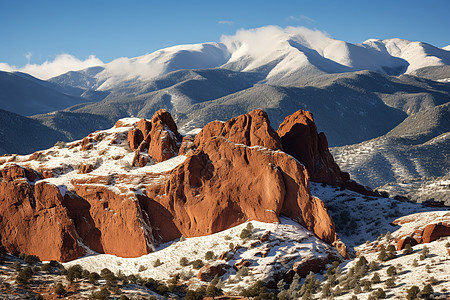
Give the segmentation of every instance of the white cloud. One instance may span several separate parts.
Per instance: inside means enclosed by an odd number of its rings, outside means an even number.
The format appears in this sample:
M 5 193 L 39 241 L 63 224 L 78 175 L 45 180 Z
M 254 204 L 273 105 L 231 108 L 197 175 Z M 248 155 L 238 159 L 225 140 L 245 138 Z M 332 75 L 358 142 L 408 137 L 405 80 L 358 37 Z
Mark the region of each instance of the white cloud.
M 225 20 L 218 21 L 218 24 L 223 25 L 234 25 L 234 22 L 232 21 L 226 20 Z
M 303 22 L 310 23 L 314 23 L 315 21 L 315 20 L 309 17 L 304 15 L 299 15 L 301 16 L 290 16 L 286 18 L 288 21 Z
M 87 59 L 81 60 L 69 54 L 60 54 L 52 61 L 46 61 L 41 64 L 32 64 L 29 62 L 24 67 L 18 68 L 15 66 L 11 66 L 5 63 L 0 63 L 0 70 L 7 71 L 17 71 L 27 73 L 31 75 L 44 80 L 60 75 L 69 71 L 74 71 L 81 70 L 87 68 L 105 64 L 94 55 L 90 55 Z M 25 55 L 28 61 L 31 59 L 31 54 L 30 52 Z

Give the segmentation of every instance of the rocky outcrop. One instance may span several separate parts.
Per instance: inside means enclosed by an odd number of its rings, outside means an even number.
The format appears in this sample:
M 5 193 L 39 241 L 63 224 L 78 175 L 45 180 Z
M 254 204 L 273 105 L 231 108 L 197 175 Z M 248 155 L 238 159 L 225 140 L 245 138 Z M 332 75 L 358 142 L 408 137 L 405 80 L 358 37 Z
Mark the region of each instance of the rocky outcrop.
M 273 223 L 278 222 L 281 215 L 294 219 L 328 243 L 337 245 L 338 238 L 332 221 L 323 202 L 309 193 L 309 174 L 305 167 L 289 155 L 283 152 L 280 140 L 272 128 L 265 112 L 256 110 L 228 121 L 211 123 L 194 139 L 185 137 L 179 150 L 181 138 L 169 113 L 163 109 L 153 115 L 152 121 L 129 119 L 116 123 L 115 130 L 93 133 L 80 142 L 75 142 L 62 151 L 57 149 L 37 154 L 35 160 L 28 158 L 21 161 L 29 167 L 25 168 L 10 163 L 2 165 L 0 187 L 0 232 L 4 246 L 10 251 L 39 255 L 40 259 L 66 261 L 84 254 L 85 246 L 99 253 L 107 253 L 125 257 L 136 257 L 150 252 L 157 242 L 166 242 L 182 236 L 189 237 L 208 235 L 251 220 Z M 56 154 L 61 160 L 69 154 L 74 156 L 71 161 L 83 160 L 76 165 L 51 162 Z M 187 155 L 154 167 L 148 165 L 168 159 L 180 153 Z M 102 155 L 101 159 L 90 159 L 89 153 Z M 99 170 L 104 170 L 107 174 L 99 175 Z M 268 233 L 263 240 L 271 238 Z M 49 182 L 57 183 L 61 189 Z M 80 155 L 79 149 L 86 151 Z
M 394 233 L 397 243 L 397 250 L 404 249 L 408 243 L 412 246 L 424 243 L 429 243 L 444 237 L 450 236 L 450 212 L 444 211 L 438 211 L 434 212 L 430 212 L 414 214 L 400 218 L 394 221 L 393 224 L 402 226 L 403 227 Z
M 171 116 L 166 110 L 161 109 L 155 113 L 150 122 L 142 118 L 137 124 L 137 127 L 132 129 L 128 132 L 128 144 L 131 150 L 136 152 L 134 163 L 135 166 L 141 166 L 145 163 L 139 156 L 142 151 L 148 149 L 148 155 L 157 161 L 161 162 L 177 155 L 179 148 L 178 143 L 181 143 L 181 137 L 177 129 L 176 125 Z
M 270 122 L 267 113 L 261 110 L 257 109 L 245 114 L 234 118 L 225 122 L 215 121 L 207 124 L 195 138 L 195 146 L 199 146 L 210 138 L 219 136 L 223 137 L 236 144 L 241 144 L 247 146 L 262 146 L 274 150 L 281 150 L 282 148 L 280 140 L 277 134 L 270 125 Z
M 62 205 L 63 197 L 57 187 L 42 181 L 38 182 L 34 186 L 30 183 L 30 179 L 24 169 L 16 165 L 6 167 L 1 170 L 0 191 L 0 236 L 2 236 L 2 244 L 9 253 L 25 253 L 39 256 L 43 260 L 55 259 L 61 261 L 67 261 L 72 260 L 84 254 L 85 250 L 77 242 L 78 236 L 73 222 L 70 218 L 67 209 Z
M 351 180 L 349 174 L 341 171 L 339 167 L 335 162 L 328 148 L 327 138 L 323 132 L 318 133 L 313 117 L 312 112 L 300 110 L 285 118 L 285 119 L 280 125 L 277 132 L 281 140 L 282 146 L 285 152 L 291 155 L 303 164 L 304 164 L 309 173 L 312 181 L 325 183 L 331 185 L 345 187 L 363 194 L 375 196 L 374 192 L 367 188 L 362 186 Z
M 303 225 L 325 241 L 332 243 L 337 239 L 333 222 L 328 214 L 324 203 L 309 193 L 309 180 L 307 172 L 304 167 L 285 153 L 278 151 L 272 151 L 266 148 L 249 147 L 233 143 L 224 137 L 220 136 L 211 138 L 200 145 L 196 152 L 187 158 L 185 162 L 172 171 L 168 180 L 162 187 L 147 189 L 147 196 L 157 201 L 175 216 L 174 221 L 177 227 L 185 237 L 199 236 L 212 234 L 242 223 L 248 220 L 258 220 L 264 222 L 279 222 L 278 216 L 282 214 L 299 221 Z
M 228 269 L 232 267 L 227 264 L 219 263 L 215 263 L 217 264 L 209 265 L 209 264 L 201 268 L 198 273 L 197 278 L 203 281 L 209 282 L 213 280 L 216 275 L 221 276 L 222 276 L 227 273 Z

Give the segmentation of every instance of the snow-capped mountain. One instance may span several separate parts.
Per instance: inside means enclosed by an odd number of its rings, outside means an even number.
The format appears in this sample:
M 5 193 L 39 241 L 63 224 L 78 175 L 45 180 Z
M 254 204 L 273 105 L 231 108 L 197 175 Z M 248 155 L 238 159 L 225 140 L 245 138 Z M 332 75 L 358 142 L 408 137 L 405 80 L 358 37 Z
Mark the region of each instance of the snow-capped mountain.
M 95 67 L 95 72 L 84 71 L 70 72 L 50 80 L 61 83 L 69 83 L 86 88 L 105 90 L 113 89 L 121 84 L 138 80 L 145 81 L 177 70 L 192 69 L 223 68 L 241 72 L 261 72 L 265 74 L 265 80 L 271 83 L 278 83 L 289 80 L 291 76 L 308 76 L 326 73 L 338 73 L 368 70 L 394 75 L 407 74 L 424 67 L 446 65 L 450 64 L 450 54 L 448 50 L 438 48 L 428 44 L 399 39 L 377 40 L 370 39 L 360 45 L 334 39 L 319 31 L 300 27 L 288 27 L 284 29 L 274 26 L 268 26 L 255 29 L 238 31 L 234 36 L 223 36 L 220 43 L 205 43 L 190 45 L 181 45 L 167 48 L 135 58 L 119 58 L 100 67 Z M 74 82 L 74 76 L 80 77 Z

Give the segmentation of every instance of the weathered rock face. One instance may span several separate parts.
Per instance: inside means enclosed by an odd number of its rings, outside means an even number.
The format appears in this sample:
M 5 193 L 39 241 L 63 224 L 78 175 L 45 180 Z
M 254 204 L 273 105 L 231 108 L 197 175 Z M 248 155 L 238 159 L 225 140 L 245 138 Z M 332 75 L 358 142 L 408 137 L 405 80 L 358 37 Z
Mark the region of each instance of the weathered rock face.
M 77 244 L 78 237 L 73 222 L 69 217 L 67 209 L 62 204 L 62 195 L 56 186 L 43 182 L 36 183 L 34 188 L 22 167 L 14 165 L 1 169 L 0 194 L 0 234 L 3 238 L 2 243 L 8 252 L 15 253 L 25 253 L 37 255 L 43 260 L 56 259 L 62 261 L 72 260 L 84 254 L 85 250 Z
M 335 162 L 328 148 L 327 138 L 323 132 L 318 133 L 317 128 L 314 122 L 313 115 L 308 111 L 300 110 L 287 117 L 279 127 L 277 132 L 280 137 L 283 148 L 285 152 L 291 155 L 304 164 L 310 175 L 312 181 L 325 183 L 331 185 L 345 187 L 363 194 L 370 195 L 375 195 L 374 192 L 350 180 L 349 174 L 341 171 L 339 167 Z
M 281 150 L 282 146 L 279 138 L 276 132 L 272 128 L 266 112 L 256 109 L 247 114 L 236 117 L 226 122 L 215 121 L 207 124 L 195 138 L 195 144 L 197 147 L 212 137 L 221 136 L 236 144 L 242 144 L 248 146 L 262 146 L 274 150 Z
M 161 162 L 177 155 L 179 149 L 178 144 L 181 140 L 181 137 L 171 116 L 166 110 L 161 109 L 155 113 L 150 122 L 144 119 L 140 120 L 137 124 L 137 128 L 131 129 L 128 133 L 128 144 L 132 151 L 136 151 L 135 166 L 142 166 L 145 160 L 139 159 L 139 153 L 148 148 L 148 154 L 157 161 Z
M 174 222 L 182 234 L 187 237 L 206 235 L 221 231 L 249 220 L 257 220 L 265 222 L 279 222 L 278 216 L 282 214 L 297 220 L 307 228 L 315 233 L 322 239 L 330 243 L 336 240 L 334 225 L 322 201 L 310 195 L 308 177 L 305 168 L 285 153 L 261 148 L 252 148 L 236 144 L 223 137 L 213 137 L 206 141 L 182 164 L 172 171 L 170 177 L 163 187 L 156 190 L 150 187 L 147 191 L 148 197 L 155 199 L 175 216 Z
M 223 123 L 217 122 L 209 123 L 196 139 L 185 137 L 179 151 L 181 138 L 169 113 L 160 109 L 150 121 L 127 119 L 116 124 L 116 130 L 93 133 L 81 141 L 70 144 L 67 149 L 43 151 L 30 157 L 18 158 L 27 168 L 0 161 L 0 236 L 8 251 L 39 255 L 40 259 L 68 261 L 85 253 L 84 245 L 97 252 L 127 257 L 136 257 L 150 252 L 157 241 L 166 242 L 182 236 L 189 237 L 207 235 L 224 230 L 249 220 L 278 223 L 280 214 L 294 219 L 331 245 L 337 241 L 334 225 L 323 202 L 309 194 L 309 174 L 305 167 L 287 154 L 281 151 L 281 143 L 276 133 L 271 127 L 266 113 L 257 110 Z M 148 166 L 155 161 L 165 161 L 179 152 L 187 155 L 156 166 Z M 58 163 L 69 154 L 73 156 L 70 161 L 78 164 Z M 60 185 L 63 192 L 50 182 Z

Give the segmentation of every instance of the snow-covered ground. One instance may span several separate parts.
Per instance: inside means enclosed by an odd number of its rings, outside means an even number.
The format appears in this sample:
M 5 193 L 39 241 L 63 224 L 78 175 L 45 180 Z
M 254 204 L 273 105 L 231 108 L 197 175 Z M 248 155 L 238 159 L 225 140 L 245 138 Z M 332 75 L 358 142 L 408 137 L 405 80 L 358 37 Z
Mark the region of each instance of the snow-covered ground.
M 63 195 L 66 191 L 74 190 L 71 180 L 86 180 L 90 178 L 111 176 L 115 178 L 114 184 L 104 185 L 117 193 L 126 193 L 130 191 L 137 193 L 145 189 L 145 186 L 163 180 L 164 174 L 184 162 L 187 156 L 179 155 L 159 163 L 152 161 L 143 167 L 133 168 L 132 164 L 135 152 L 131 151 L 127 143 L 127 132 L 141 119 L 137 118 L 123 118 L 116 123 L 121 125 L 105 130 L 97 131 L 89 136 L 92 146 L 86 150 L 81 150 L 81 140 L 55 146 L 46 150 L 40 151 L 30 155 L 0 157 L 0 165 L 17 164 L 37 170 L 53 170 L 55 176 L 42 180 L 58 186 Z M 94 170 L 86 174 L 78 172 L 82 165 L 92 165 Z
M 281 218 L 281 224 L 275 223 L 264 223 L 256 221 L 248 222 L 218 233 L 207 236 L 182 239 L 161 245 L 155 252 L 136 258 L 123 258 L 105 254 L 97 254 L 88 256 L 66 263 L 65 267 L 78 264 L 91 271 L 100 272 L 103 268 L 107 268 L 116 273 L 120 271 L 126 275 L 135 274 L 148 278 L 164 281 L 177 274 L 193 288 L 201 283 L 197 276 L 198 272 L 192 265 L 184 266 L 180 264 L 181 258 L 185 257 L 191 262 L 200 259 L 206 264 L 216 265 L 221 264 L 226 264 L 230 266 L 226 274 L 221 277 L 224 283 L 224 291 L 235 293 L 259 280 L 269 280 L 277 273 L 283 273 L 291 269 L 295 262 L 308 260 L 312 258 L 327 258 L 330 254 L 337 258 L 341 257 L 336 250 L 316 237 L 310 232 L 290 219 Z M 248 269 L 248 275 L 237 274 L 236 270 L 231 267 L 242 259 L 250 262 Z M 239 238 L 241 233 L 249 222 L 254 226 L 252 238 L 246 239 Z M 234 253 L 229 261 L 218 260 L 218 256 L 232 248 L 239 248 Z M 259 242 L 260 237 L 270 230 L 269 242 Z M 210 260 L 205 259 L 205 253 L 213 250 L 215 257 Z M 160 261 L 160 266 L 154 263 Z
M 312 194 L 322 200 L 327 205 L 328 211 L 336 225 L 336 231 L 343 242 L 352 247 L 356 247 L 368 241 L 374 241 L 382 234 L 389 232 L 393 232 L 400 228 L 391 224 L 392 222 L 400 217 L 421 212 L 436 211 L 450 211 L 450 207 L 442 207 L 436 208 L 426 207 L 421 204 L 395 200 L 391 198 L 371 197 L 362 195 L 355 192 L 334 187 L 311 182 L 310 187 Z

